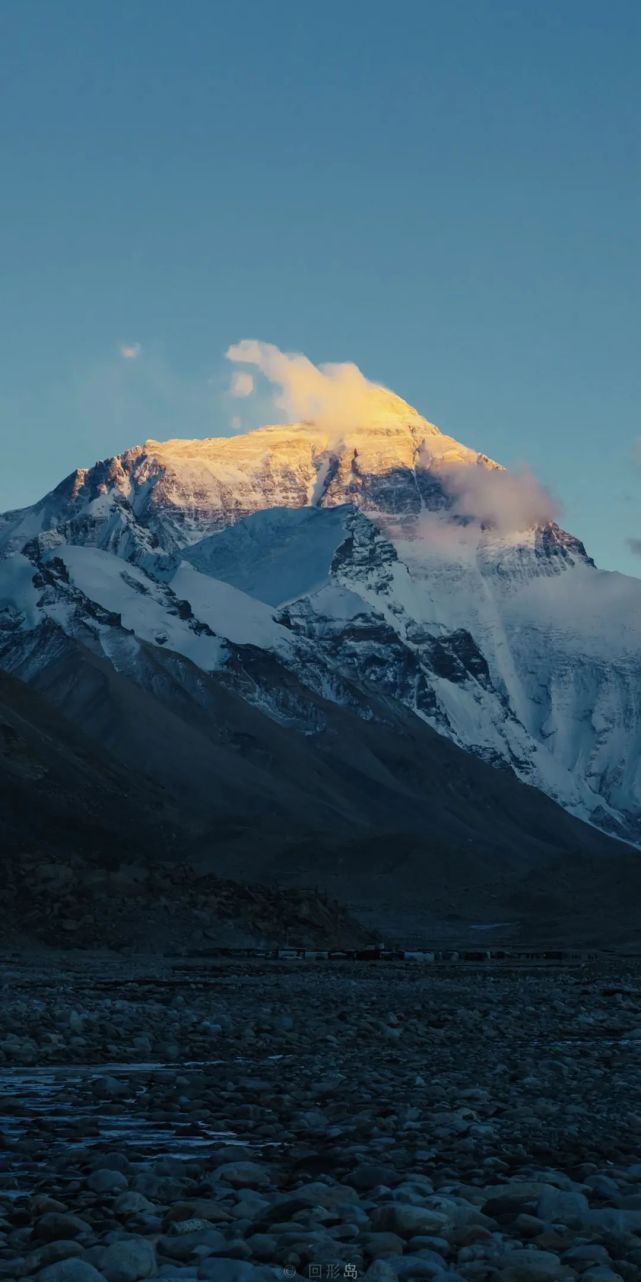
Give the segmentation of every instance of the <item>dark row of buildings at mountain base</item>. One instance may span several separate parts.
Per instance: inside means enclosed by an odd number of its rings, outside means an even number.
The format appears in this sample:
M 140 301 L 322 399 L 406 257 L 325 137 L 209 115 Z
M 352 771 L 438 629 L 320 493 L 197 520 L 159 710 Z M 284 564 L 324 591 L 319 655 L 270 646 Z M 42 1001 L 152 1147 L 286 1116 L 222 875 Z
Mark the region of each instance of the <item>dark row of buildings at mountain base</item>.
M 388 948 L 383 946 L 354 949 L 325 949 L 297 947 L 286 945 L 261 948 L 218 948 L 205 950 L 207 956 L 238 958 L 254 958 L 281 961 L 331 961 L 439 963 L 522 963 L 555 964 L 582 963 L 600 955 L 594 952 L 565 949 L 510 949 L 504 948 L 490 949 L 470 948 L 450 949 Z

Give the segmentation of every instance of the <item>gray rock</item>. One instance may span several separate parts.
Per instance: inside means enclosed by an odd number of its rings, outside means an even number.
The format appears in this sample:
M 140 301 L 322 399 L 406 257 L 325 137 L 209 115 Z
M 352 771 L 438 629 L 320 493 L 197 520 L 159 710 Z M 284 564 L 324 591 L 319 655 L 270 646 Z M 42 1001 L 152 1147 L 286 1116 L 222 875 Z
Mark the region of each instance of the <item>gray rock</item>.
M 272 1262 L 276 1257 L 277 1241 L 276 1237 L 270 1234 L 262 1233 L 257 1233 L 245 1238 L 246 1244 L 250 1249 L 254 1257 L 261 1262 L 268 1263 Z
M 219 1201 L 213 1198 L 195 1197 L 173 1203 L 167 1213 L 167 1220 L 170 1222 L 192 1218 L 201 1218 L 211 1223 L 224 1222 L 229 1221 L 230 1215 L 229 1210 L 224 1208 Z
M 585 1183 L 602 1196 L 611 1200 L 618 1198 L 620 1191 L 616 1182 L 609 1175 L 598 1172 L 587 1177 Z
M 388 1203 L 380 1206 L 371 1217 L 371 1224 L 373 1231 L 398 1233 L 401 1237 L 409 1237 L 421 1233 L 439 1232 L 448 1222 L 448 1217 L 444 1214 L 427 1207 L 401 1203 Z
M 271 1282 L 277 1275 L 273 1269 L 258 1267 L 246 1261 L 220 1257 L 204 1260 L 198 1270 L 198 1279 L 202 1282 Z M 280 1268 L 279 1273 L 281 1278 L 285 1279 L 285 1273 Z
M 393 1276 L 401 1282 L 414 1282 L 414 1279 L 430 1279 L 440 1277 L 443 1267 L 443 1260 L 439 1259 L 436 1265 L 432 1259 L 426 1258 L 419 1254 L 407 1254 L 407 1255 L 391 1257 L 384 1261 L 393 1271 Z
M 610 1256 L 608 1250 L 603 1244 L 595 1243 L 581 1243 L 568 1249 L 563 1256 L 563 1261 L 572 1265 L 573 1267 L 587 1263 L 610 1263 Z
M 141 1193 L 132 1190 L 124 1192 L 117 1197 L 113 1205 L 114 1211 L 119 1215 L 138 1215 L 148 1213 L 153 1213 L 156 1209 L 155 1204 L 150 1201 Z
M 504 1258 L 501 1265 L 501 1278 L 506 1282 L 546 1282 L 568 1275 L 568 1269 L 553 1252 L 535 1249 L 518 1249 L 509 1252 Z
M 611 1267 L 607 1265 L 601 1264 L 587 1269 L 582 1275 L 583 1282 L 623 1282 L 622 1276 Z
M 485 1187 L 481 1192 L 485 1195 L 484 1201 L 494 1198 L 504 1198 L 508 1197 L 520 1200 L 538 1200 L 550 1186 L 547 1182 L 534 1180 L 523 1180 L 513 1179 L 504 1183 Z
M 95 1078 L 92 1084 L 95 1094 L 104 1098 L 112 1099 L 125 1098 L 129 1093 L 129 1087 L 127 1082 L 115 1077 L 107 1075 L 102 1075 Z
M 132 1236 L 111 1242 L 100 1254 L 98 1263 L 108 1282 L 138 1282 L 155 1276 L 157 1272 L 156 1254 L 153 1244 L 145 1238 Z
M 211 1231 L 212 1225 L 206 1219 L 194 1217 L 189 1219 L 172 1221 L 169 1228 L 169 1235 L 185 1236 Z
M 85 1253 L 85 1249 L 79 1242 L 69 1239 L 61 1239 L 49 1242 L 37 1250 L 30 1259 L 31 1271 L 59 1261 L 74 1258 L 81 1258 Z
M 196 1269 L 192 1266 L 183 1266 L 175 1264 L 166 1264 L 159 1267 L 157 1278 L 165 1278 L 165 1282 L 196 1282 L 197 1278 L 197 1274 Z
M 430 1209 L 444 1216 L 449 1224 L 458 1226 L 479 1225 L 489 1227 L 493 1222 L 475 1206 L 463 1198 L 451 1196 L 430 1195 Z
M 23 1257 L 16 1256 L 11 1260 L 0 1260 L 0 1279 L 6 1280 L 6 1282 L 16 1282 L 28 1273 L 32 1272 L 28 1263 Z
M 398 1274 L 388 1260 L 376 1259 L 369 1267 L 363 1276 L 363 1282 L 398 1282 Z
M 366 1255 L 373 1259 L 385 1256 L 393 1256 L 402 1254 L 404 1245 L 403 1240 L 398 1234 L 390 1232 L 372 1232 L 364 1235 L 362 1239 L 362 1245 Z
M 36 1274 L 37 1282 L 105 1282 L 105 1276 L 89 1263 L 77 1258 L 70 1258 L 47 1266 Z
M 47 1242 L 64 1239 L 75 1239 L 82 1236 L 91 1234 L 91 1228 L 87 1221 L 78 1216 L 64 1212 L 48 1211 L 38 1219 L 34 1227 L 34 1237 L 38 1240 Z
M 225 1251 L 225 1239 L 221 1233 L 211 1226 L 207 1226 L 203 1229 L 168 1235 L 158 1240 L 158 1249 L 164 1254 L 175 1260 L 186 1262 L 193 1259 L 197 1259 L 204 1253 L 203 1248 L 210 1254 Z
M 546 1225 L 538 1216 L 530 1215 L 521 1211 L 516 1217 L 513 1222 L 512 1231 L 520 1237 L 531 1238 L 536 1236 L 545 1231 Z
M 311 1182 L 295 1189 L 290 1197 L 284 1199 L 280 1209 L 296 1212 L 305 1206 L 320 1206 L 328 1208 L 335 1208 L 358 1203 L 358 1196 L 355 1190 L 348 1186 L 340 1184 L 324 1184 L 320 1182 Z M 279 1206 L 278 1202 L 273 1210 L 277 1211 Z
M 537 1207 L 537 1214 L 539 1218 L 547 1222 L 559 1223 L 570 1226 L 578 1226 L 584 1223 L 589 1212 L 589 1204 L 585 1195 L 577 1192 L 565 1192 L 549 1185 L 541 1195 Z
M 608 1232 L 624 1234 L 641 1232 L 641 1211 L 608 1208 L 591 1210 L 586 1218 L 586 1224 L 590 1227 Z
M 216 1182 L 223 1181 L 235 1188 L 251 1187 L 250 1188 L 267 1186 L 271 1183 L 269 1172 L 266 1167 L 258 1163 L 246 1161 L 224 1163 L 215 1169 L 214 1178 Z

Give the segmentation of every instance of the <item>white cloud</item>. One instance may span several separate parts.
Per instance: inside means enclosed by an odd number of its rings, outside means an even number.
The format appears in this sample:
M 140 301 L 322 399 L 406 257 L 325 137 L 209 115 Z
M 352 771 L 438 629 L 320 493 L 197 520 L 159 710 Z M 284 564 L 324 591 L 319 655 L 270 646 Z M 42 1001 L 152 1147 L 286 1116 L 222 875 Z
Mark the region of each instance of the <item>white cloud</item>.
M 365 425 L 375 409 L 380 409 L 381 393 L 403 405 L 399 398 L 366 378 L 354 363 L 327 363 L 316 366 L 302 353 L 285 353 L 274 345 L 255 340 L 246 339 L 229 347 L 225 355 L 230 362 L 253 366 L 277 389 L 274 399 L 278 415 L 291 422 L 308 421 L 330 430 L 341 430 Z
M 460 515 L 470 517 L 506 533 L 521 531 L 555 520 L 560 514 L 559 505 L 528 469 L 513 472 L 479 463 L 475 465 L 457 464 L 444 469 L 441 474 L 448 490 L 454 497 L 455 509 Z
M 132 344 L 121 344 L 120 349 L 120 355 L 127 360 L 136 360 L 141 355 L 142 349 L 142 345 L 137 342 Z

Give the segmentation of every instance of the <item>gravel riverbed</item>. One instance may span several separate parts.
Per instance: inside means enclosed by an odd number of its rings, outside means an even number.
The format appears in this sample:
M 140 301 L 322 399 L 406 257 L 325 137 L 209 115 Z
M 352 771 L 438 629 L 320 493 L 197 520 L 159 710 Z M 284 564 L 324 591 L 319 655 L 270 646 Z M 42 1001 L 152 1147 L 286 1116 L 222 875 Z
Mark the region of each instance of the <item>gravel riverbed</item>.
M 256 1282 L 276 1278 L 366 1278 L 370 1282 L 469 1279 L 474 1282 L 539 1282 L 579 1278 L 587 1282 L 641 1281 L 641 966 L 626 960 L 551 971 L 336 963 L 174 964 L 78 955 L 26 966 L 5 958 L 0 1012 L 0 1279 L 36 1278 L 40 1282 L 132 1282 L 157 1277 L 176 1282 Z

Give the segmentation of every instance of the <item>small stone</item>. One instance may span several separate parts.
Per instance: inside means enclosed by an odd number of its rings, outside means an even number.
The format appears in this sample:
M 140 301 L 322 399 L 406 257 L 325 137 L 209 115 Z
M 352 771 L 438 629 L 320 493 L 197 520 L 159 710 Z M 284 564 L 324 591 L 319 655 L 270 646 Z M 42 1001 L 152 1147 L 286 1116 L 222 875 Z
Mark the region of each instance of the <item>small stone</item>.
M 184 1220 L 176 1220 L 171 1223 L 169 1230 L 169 1234 L 182 1236 L 211 1230 L 211 1224 L 206 1220 L 198 1218 L 193 1218 Z

